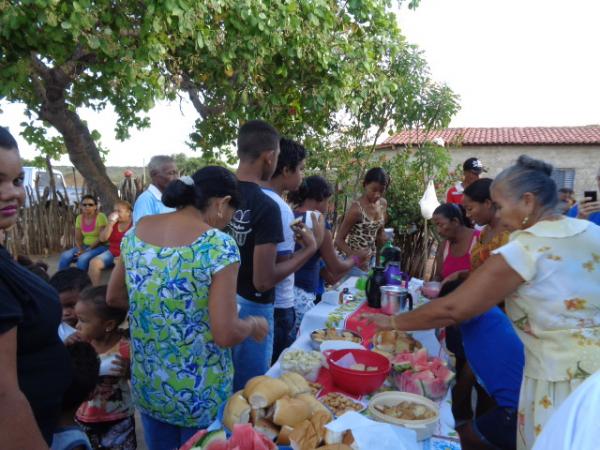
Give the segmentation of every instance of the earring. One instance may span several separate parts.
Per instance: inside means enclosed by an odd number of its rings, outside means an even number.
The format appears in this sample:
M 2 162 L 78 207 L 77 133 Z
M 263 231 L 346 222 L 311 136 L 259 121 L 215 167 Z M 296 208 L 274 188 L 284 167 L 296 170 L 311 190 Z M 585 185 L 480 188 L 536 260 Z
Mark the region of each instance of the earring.
M 529 221 L 529 216 L 527 216 L 523 219 L 522 224 L 524 227 Z
M 217 214 L 217 215 L 220 220 L 223 216 L 223 214 L 221 210 L 219 210 Z

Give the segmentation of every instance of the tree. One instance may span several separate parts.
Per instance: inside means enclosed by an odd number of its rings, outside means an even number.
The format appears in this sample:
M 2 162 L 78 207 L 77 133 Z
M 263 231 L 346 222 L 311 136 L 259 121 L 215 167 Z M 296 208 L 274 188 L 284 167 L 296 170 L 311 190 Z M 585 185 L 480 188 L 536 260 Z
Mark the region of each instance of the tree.
M 226 148 L 234 140 L 239 124 L 247 119 L 259 117 L 270 121 L 282 132 L 304 141 L 317 150 L 334 129 L 335 116 L 345 109 L 361 108 L 359 100 L 366 100 L 365 92 L 359 92 L 363 81 L 375 79 L 375 74 L 391 53 L 405 44 L 396 24 L 396 17 L 388 11 L 391 1 L 289 0 L 281 2 L 237 1 L 222 9 L 215 8 L 203 29 L 199 29 L 195 41 L 177 48 L 169 57 L 168 67 L 176 87 L 187 92 L 200 116 L 196 123 L 196 132 L 192 134 L 192 144 L 206 152 Z M 196 49 L 199 41 L 203 51 Z M 412 75 L 405 71 L 404 79 Z
M 408 104 L 423 106 L 423 100 L 437 101 L 434 95 L 403 88 L 403 84 L 422 86 L 423 66 L 401 72 L 404 78 L 387 80 L 384 68 L 392 62 L 402 65 L 402 50 L 406 45 L 390 12 L 391 0 L 288 0 L 276 2 L 253 0 L 179 0 L 149 1 L 75 0 L 67 2 L 55 0 L 0 1 L 0 99 L 24 103 L 30 121 L 24 125 L 24 138 L 54 158 L 64 151 L 107 207 L 116 199 L 116 189 L 106 174 L 99 134 L 80 118 L 78 109 L 85 106 L 100 110 L 111 104 L 119 117 L 114 129 L 118 138 L 126 139 L 130 128 L 148 126 L 144 112 L 151 108 L 157 98 L 175 99 L 182 90 L 189 95 L 200 115 L 189 143 L 214 159 L 219 150 L 230 148 L 240 122 L 258 117 L 272 122 L 285 133 L 303 140 L 316 151 L 330 147 L 331 137 L 345 133 L 345 116 L 358 117 L 362 125 L 375 121 L 377 114 L 367 120 L 361 103 L 374 100 L 370 96 L 381 81 L 388 90 L 387 99 L 393 94 L 393 82 L 398 93 L 408 92 Z M 403 118 L 395 108 L 389 121 L 399 124 Z M 50 138 L 45 129 L 51 125 L 61 136 Z
M 204 155 L 201 157 L 189 157 L 182 153 L 172 155 L 173 158 L 181 175 L 192 175 L 198 170 L 209 165 L 218 165 L 226 168 L 232 170 L 229 166 L 223 162 L 217 159 L 212 158 L 209 156 Z
M 166 93 L 158 66 L 167 45 L 168 15 L 157 12 L 156 8 L 143 2 L 99 0 L 75 0 L 67 2 L 52 0 L 24 0 L 14 2 L 0 1 L 0 98 L 23 103 L 30 121 L 24 124 L 23 136 L 47 155 L 55 157 L 66 151 L 74 165 L 85 178 L 91 190 L 100 195 L 103 205 L 110 208 L 117 197 L 117 189 L 107 176 L 103 160 L 103 150 L 99 144 L 100 135 L 81 119 L 77 112 L 80 107 L 90 107 L 99 111 L 111 103 L 119 118 L 115 128 L 117 137 L 125 139 L 131 126 L 144 127 L 148 121 L 139 114 L 153 106 L 155 98 Z M 60 137 L 48 137 L 46 127 L 52 126 L 60 133 Z

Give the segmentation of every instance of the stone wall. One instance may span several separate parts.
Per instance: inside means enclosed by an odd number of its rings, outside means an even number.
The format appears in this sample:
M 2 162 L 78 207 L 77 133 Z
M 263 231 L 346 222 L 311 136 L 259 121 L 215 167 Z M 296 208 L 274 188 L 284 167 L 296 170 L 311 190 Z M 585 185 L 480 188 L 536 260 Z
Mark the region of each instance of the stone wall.
M 464 161 L 470 157 L 478 157 L 489 171 L 486 176 L 493 177 L 504 168 L 514 163 L 520 155 L 526 154 L 534 158 L 544 160 L 554 165 L 558 169 L 575 169 L 574 189 L 577 198 L 582 198 L 584 190 L 597 190 L 596 176 L 600 167 L 600 146 L 513 146 L 468 146 L 456 148 L 449 147 L 452 158 L 452 167 L 461 166 Z M 397 150 L 383 150 L 391 156 L 400 150 L 400 146 Z

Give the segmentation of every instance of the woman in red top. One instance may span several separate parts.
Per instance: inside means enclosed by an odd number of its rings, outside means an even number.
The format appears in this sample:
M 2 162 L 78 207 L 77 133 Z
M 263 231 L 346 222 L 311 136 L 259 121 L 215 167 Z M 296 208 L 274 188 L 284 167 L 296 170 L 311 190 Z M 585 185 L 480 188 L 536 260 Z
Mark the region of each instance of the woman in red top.
M 461 205 L 451 203 L 447 203 L 439 206 L 434 212 L 433 220 L 440 236 L 446 240 L 438 247 L 436 258 L 436 267 L 434 280 L 439 281 L 445 280 L 454 274 L 454 278 L 463 272 L 468 272 L 471 268 L 471 252 L 478 239 L 480 232 L 473 229 L 464 209 Z
M 99 238 L 100 242 L 107 242 L 109 246 L 108 250 L 92 259 L 89 266 L 89 276 L 94 286 L 100 285 L 101 273 L 103 269 L 114 267 L 115 259 L 120 256 L 120 249 L 121 241 L 124 235 L 132 227 L 132 207 L 130 203 L 126 201 L 120 200 L 115 203 L 113 212 L 110 214 L 108 224 L 101 232 Z

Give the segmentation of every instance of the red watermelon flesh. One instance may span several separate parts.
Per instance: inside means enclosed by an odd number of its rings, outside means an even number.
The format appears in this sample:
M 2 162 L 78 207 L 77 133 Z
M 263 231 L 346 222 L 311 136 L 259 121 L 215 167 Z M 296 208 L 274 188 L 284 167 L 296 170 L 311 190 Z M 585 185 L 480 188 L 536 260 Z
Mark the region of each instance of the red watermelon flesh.
M 394 379 L 397 388 L 403 391 L 425 396 L 433 400 L 441 399 L 446 394 L 449 384 L 454 376 L 453 372 L 449 369 L 441 359 L 435 357 L 429 358 L 426 349 L 422 348 L 412 353 L 405 352 L 398 355 L 392 360 L 395 372 Z
M 427 382 L 423 382 L 423 387 L 425 396 L 432 400 L 439 400 L 443 398 L 446 394 L 448 386 L 446 382 L 441 379 L 435 379 Z
M 255 430 L 251 424 L 236 424 L 231 437 L 228 442 L 229 446 L 227 450 L 276 450 L 277 446 L 265 436 Z

